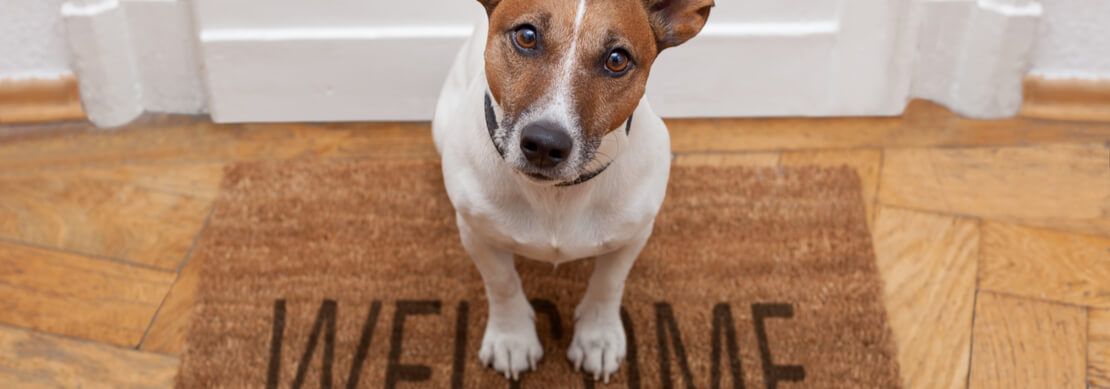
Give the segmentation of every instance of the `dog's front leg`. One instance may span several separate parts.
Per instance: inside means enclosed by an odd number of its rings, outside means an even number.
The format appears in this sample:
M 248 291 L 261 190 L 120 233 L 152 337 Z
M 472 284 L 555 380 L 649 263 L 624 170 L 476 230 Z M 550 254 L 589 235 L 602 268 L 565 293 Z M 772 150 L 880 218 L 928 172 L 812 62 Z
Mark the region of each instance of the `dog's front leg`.
M 515 269 L 512 252 L 492 247 L 473 232 L 459 216 L 459 228 L 464 248 L 471 257 L 483 279 L 489 306 L 489 312 L 486 328 L 479 353 L 479 358 L 483 365 L 490 366 L 510 379 L 518 379 L 521 372 L 534 368 L 544 354 L 533 323 L 533 311 L 523 291 L 520 279 Z
M 584 297 L 575 310 L 575 333 L 568 351 L 568 358 L 576 369 L 583 369 L 594 376 L 595 380 L 603 378 L 607 384 L 610 376 L 615 373 L 626 354 L 626 338 L 620 317 L 620 308 L 625 280 L 634 263 L 650 235 L 652 227 L 649 225 L 634 242 L 618 250 L 596 258 L 593 272 Z

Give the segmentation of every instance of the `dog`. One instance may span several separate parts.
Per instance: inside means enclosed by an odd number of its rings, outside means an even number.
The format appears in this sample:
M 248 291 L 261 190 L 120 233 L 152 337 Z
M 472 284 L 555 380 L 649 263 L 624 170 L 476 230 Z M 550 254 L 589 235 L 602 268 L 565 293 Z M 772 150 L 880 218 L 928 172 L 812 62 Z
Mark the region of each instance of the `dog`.
M 682 44 L 700 32 L 714 4 L 712 0 L 479 0 L 487 15 L 457 55 L 438 100 L 432 127 L 435 145 L 441 157 L 446 190 L 453 205 L 462 244 L 483 279 L 490 311 L 479 353 L 479 361 L 515 381 L 523 371 L 534 369 L 544 353 L 533 323 L 533 312 L 514 266 L 514 254 L 555 264 L 595 256 L 594 268 L 585 293 L 575 310 L 575 331 L 566 357 L 576 368 L 608 383 L 626 354 L 626 340 L 619 313 L 625 279 L 649 237 L 665 195 L 671 160 L 670 140 L 667 128 L 643 96 L 653 62 L 662 50 Z

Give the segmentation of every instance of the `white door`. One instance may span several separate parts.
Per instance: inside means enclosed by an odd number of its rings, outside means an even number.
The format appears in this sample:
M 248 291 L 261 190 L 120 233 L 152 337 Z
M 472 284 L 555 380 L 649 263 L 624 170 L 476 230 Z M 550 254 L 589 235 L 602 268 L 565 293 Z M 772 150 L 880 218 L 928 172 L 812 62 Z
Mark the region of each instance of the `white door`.
M 219 121 L 346 120 L 384 119 L 389 120 L 430 119 L 439 87 L 458 47 L 476 19 L 485 15 L 474 0 L 337 0 L 308 2 L 301 0 L 193 0 L 213 117 Z M 701 35 L 686 45 L 663 54 L 653 75 L 649 97 L 659 112 L 668 116 L 740 116 L 898 114 L 903 101 L 890 98 L 891 84 L 895 82 L 894 61 L 890 61 L 898 33 L 899 11 L 904 0 L 721 0 Z
M 719 0 L 703 33 L 687 45 L 661 56 L 651 82 L 650 95 L 655 106 L 665 116 L 767 116 L 886 115 L 900 113 L 906 99 L 896 92 L 904 69 L 894 58 L 904 0 Z
M 430 120 L 441 83 L 461 43 L 484 13 L 475 0 L 156 0 L 69 0 L 63 9 L 87 108 L 94 121 L 107 109 L 122 112 L 98 122 L 117 124 L 143 110 L 195 112 L 196 96 L 207 98 L 201 105 L 219 122 L 278 121 Z M 720 0 L 699 37 L 660 56 L 647 91 L 657 111 L 667 117 L 896 115 L 915 96 L 933 99 L 972 116 L 1000 116 L 1015 112 L 1020 101 L 1020 83 L 1040 12 L 1037 0 Z M 137 85 L 143 88 L 114 88 L 112 97 L 88 96 L 107 89 L 97 85 Z

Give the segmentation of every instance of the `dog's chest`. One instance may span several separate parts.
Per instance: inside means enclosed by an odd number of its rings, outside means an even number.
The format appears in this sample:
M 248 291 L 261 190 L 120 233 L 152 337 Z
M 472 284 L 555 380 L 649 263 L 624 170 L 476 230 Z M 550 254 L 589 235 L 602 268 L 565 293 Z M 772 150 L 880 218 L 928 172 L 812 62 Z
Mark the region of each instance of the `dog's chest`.
M 650 220 L 652 215 L 649 208 L 618 204 L 593 205 L 552 204 L 548 207 L 537 207 L 524 201 L 508 201 L 497 207 L 485 207 L 470 203 L 458 208 L 459 216 L 465 218 L 468 225 L 491 242 L 515 253 L 533 259 L 547 262 L 558 263 L 595 256 L 610 252 L 627 245 Z

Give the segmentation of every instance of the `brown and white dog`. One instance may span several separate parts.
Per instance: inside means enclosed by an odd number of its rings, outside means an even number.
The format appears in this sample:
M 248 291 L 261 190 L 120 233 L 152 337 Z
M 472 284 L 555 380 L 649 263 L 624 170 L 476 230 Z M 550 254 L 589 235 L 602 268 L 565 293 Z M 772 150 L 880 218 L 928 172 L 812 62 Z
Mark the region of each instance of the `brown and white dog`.
M 436 146 L 441 156 L 446 189 L 456 211 L 461 240 L 484 280 L 490 311 L 478 358 L 513 380 L 524 370 L 533 369 L 544 353 L 533 324 L 533 313 L 513 264 L 514 254 L 555 264 L 588 257 L 597 257 L 587 291 L 575 311 L 575 333 L 567 355 L 573 365 L 607 381 L 617 371 L 627 349 L 619 312 L 625 278 L 651 233 L 654 219 L 663 201 L 670 167 L 669 131 L 644 98 L 644 89 L 654 60 L 661 51 L 687 41 L 701 30 L 713 5 L 713 0 L 479 0 L 489 16 L 459 53 L 439 98 L 433 125 Z

